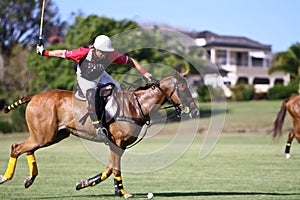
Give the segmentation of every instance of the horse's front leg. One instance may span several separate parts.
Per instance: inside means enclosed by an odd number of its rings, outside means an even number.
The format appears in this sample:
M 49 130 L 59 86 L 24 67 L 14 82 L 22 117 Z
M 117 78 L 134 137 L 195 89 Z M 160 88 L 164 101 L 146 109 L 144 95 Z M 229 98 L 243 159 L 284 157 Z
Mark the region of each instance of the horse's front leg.
M 105 171 L 102 172 L 93 177 L 92 177 L 87 180 L 82 180 L 76 183 L 76 190 L 78 190 L 88 187 L 92 187 L 102 182 L 108 178 L 112 173 L 112 168 L 108 166 Z
M 124 151 L 118 148 L 117 149 L 111 148 L 111 165 L 114 176 L 114 181 L 115 195 L 118 196 L 122 197 L 122 196 L 126 199 L 131 198 L 134 196 L 131 194 L 126 192 L 123 185 L 123 180 L 122 180 L 120 164 L 121 160 L 121 157 Z
M 291 155 L 290 154 L 290 150 L 292 142 L 292 141 L 295 136 L 294 130 L 293 130 L 289 133 L 287 142 L 285 148 L 285 153 L 286 159 L 290 159 Z

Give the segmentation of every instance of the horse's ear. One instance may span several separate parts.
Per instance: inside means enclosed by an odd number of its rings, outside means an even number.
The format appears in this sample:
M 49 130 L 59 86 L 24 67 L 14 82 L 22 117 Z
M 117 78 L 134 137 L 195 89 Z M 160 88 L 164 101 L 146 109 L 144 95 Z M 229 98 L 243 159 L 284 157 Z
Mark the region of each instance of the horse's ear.
M 190 70 L 189 69 L 185 71 L 186 72 L 181 73 L 181 77 L 182 76 L 184 77 L 188 75 Z

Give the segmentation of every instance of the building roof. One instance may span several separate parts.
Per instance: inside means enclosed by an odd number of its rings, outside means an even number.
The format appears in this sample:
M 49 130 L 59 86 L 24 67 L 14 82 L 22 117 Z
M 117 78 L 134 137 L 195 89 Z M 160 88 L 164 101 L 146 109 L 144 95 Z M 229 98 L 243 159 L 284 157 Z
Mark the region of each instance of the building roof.
M 196 39 L 202 38 L 205 39 L 204 47 L 215 46 L 230 47 L 249 48 L 271 51 L 271 45 L 266 45 L 250 39 L 246 37 L 233 36 L 229 36 L 219 35 L 209 31 L 202 31 L 204 32 L 199 32 L 185 33 L 188 35 Z

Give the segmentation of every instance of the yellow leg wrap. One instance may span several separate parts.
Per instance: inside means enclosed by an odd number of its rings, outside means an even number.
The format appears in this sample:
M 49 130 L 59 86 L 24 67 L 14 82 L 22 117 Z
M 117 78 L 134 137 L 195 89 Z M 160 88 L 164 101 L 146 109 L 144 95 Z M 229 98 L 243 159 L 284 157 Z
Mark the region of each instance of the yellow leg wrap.
M 15 169 L 17 160 L 16 158 L 10 157 L 8 164 L 7 170 L 6 171 L 4 175 L 6 179 L 10 180 L 10 178 L 11 180 L 14 174 Z
M 123 187 L 122 178 L 121 176 L 117 176 L 119 177 L 114 177 L 115 190 L 115 194 L 119 196 L 122 196 L 126 193 Z
M 27 159 L 28 163 L 30 176 L 37 176 L 38 174 L 38 170 L 35 158 L 33 154 L 31 155 L 27 155 Z
M 103 181 L 107 179 L 107 175 L 105 171 L 103 173 L 102 171 L 101 181 Z
M 123 195 L 126 193 L 124 189 L 121 189 L 122 196 Z

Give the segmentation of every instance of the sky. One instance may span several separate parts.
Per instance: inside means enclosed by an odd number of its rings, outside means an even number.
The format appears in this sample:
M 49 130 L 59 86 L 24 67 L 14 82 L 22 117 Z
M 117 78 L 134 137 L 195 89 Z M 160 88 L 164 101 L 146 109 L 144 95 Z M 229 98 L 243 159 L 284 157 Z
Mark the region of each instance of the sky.
M 238 36 L 247 37 L 251 39 L 267 45 L 271 45 L 274 53 L 281 51 L 286 51 L 293 44 L 300 41 L 300 0 L 203 0 L 153 0 L 149 1 L 135 0 L 120 1 L 116 0 L 112 1 L 94 0 L 53 0 L 59 10 L 59 14 L 62 20 L 69 20 L 72 12 L 76 13 L 80 11 L 85 17 L 92 14 L 117 20 L 127 19 L 144 24 L 150 24 L 166 25 L 188 31 L 210 31 L 220 35 Z

